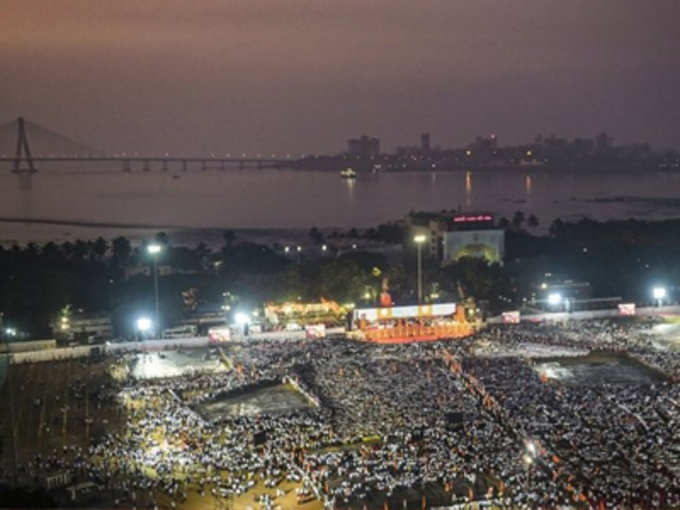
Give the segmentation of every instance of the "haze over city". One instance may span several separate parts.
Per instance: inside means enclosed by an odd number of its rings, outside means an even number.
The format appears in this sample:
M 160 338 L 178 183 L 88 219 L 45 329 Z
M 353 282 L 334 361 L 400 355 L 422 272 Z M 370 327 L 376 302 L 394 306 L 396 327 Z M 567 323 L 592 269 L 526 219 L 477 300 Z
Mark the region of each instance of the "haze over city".
M 680 49 L 678 1 L 577 0 L 0 0 L 0 409 L 0 508 L 100 508 L 164 510 L 261 510 L 680 509 Z
M 497 134 L 503 144 L 530 141 L 536 133 L 591 137 L 603 129 L 618 142 L 646 142 L 663 147 L 680 145 L 680 113 L 677 22 L 680 5 L 673 0 L 636 1 L 434 1 L 388 0 L 302 1 L 204 0 L 197 4 L 174 0 L 121 1 L 63 0 L 56 2 L 3 1 L 0 25 L 3 41 L 0 51 L 4 77 L 0 84 L 0 111 L 6 121 L 22 115 L 102 150 L 149 153 L 266 152 L 338 152 L 348 137 L 363 133 L 380 137 L 386 150 L 411 142 L 426 130 L 443 146 L 461 146 L 479 135 Z

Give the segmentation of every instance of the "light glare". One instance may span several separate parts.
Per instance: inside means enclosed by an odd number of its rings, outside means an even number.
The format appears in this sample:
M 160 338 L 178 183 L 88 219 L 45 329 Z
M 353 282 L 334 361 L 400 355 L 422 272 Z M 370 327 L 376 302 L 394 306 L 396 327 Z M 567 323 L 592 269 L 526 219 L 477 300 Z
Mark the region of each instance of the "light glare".
M 146 332 L 150 331 L 152 326 L 152 321 L 148 318 L 144 317 L 137 319 L 137 328 L 142 332 Z

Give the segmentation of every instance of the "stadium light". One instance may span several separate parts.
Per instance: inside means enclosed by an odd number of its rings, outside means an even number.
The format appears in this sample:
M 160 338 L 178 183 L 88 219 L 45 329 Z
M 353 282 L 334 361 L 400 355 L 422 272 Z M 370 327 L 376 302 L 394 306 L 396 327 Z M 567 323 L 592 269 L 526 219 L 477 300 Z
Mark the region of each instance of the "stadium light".
M 558 306 L 562 301 L 562 297 L 560 293 L 552 293 L 548 295 L 548 304 L 552 306 Z
M 656 286 L 658 287 L 654 287 L 652 293 L 653 297 L 657 302 L 659 306 L 661 305 L 662 301 L 666 298 L 667 294 L 666 288 L 661 286 Z
M 158 257 L 161 252 L 163 248 L 161 244 L 157 243 L 152 243 L 147 246 L 147 251 L 153 259 L 154 283 L 154 295 L 155 315 L 154 319 L 156 323 L 156 326 L 160 324 L 159 301 L 158 274 Z
M 6 328 L 5 332 L 7 336 L 16 336 L 16 329 L 8 327 L 9 328 Z
M 530 440 L 527 444 L 527 449 L 531 455 L 534 455 L 536 453 L 536 449 L 535 444 L 531 441 Z
M 235 321 L 238 326 L 244 326 L 250 323 L 250 318 L 248 314 L 243 312 L 237 312 L 234 317 Z
M 524 458 L 524 461 L 527 465 L 528 466 L 532 464 L 533 463 L 533 459 L 528 455 L 524 455 L 523 460 Z
M 142 317 L 137 320 L 137 326 L 138 330 L 142 333 L 146 333 L 150 331 L 152 328 L 152 320 L 146 317 Z

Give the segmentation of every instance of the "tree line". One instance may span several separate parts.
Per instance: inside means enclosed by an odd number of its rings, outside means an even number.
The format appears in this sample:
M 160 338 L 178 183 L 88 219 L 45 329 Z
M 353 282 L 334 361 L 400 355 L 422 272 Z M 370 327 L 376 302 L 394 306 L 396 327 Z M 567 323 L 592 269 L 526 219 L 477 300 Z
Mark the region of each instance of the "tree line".
M 491 264 L 479 259 L 465 259 L 443 266 L 425 256 L 423 266 L 424 296 L 438 302 L 471 297 L 486 303 L 491 313 L 521 305 L 547 276 L 589 282 L 594 296 L 620 296 L 626 299 L 645 300 L 651 284 L 664 283 L 671 291 L 680 278 L 680 220 L 645 222 L 635 220 L 602 222 L 586 219 L 573 222 L 555 220 L 545 234 L 529 233 L 534 223 L 517 214 L 507 223 L 505 264 Z M 250 308 L 267 301 L 317 301 L 322 298 L 364 306 L 375 306 L 386 281 L 395 304 L 416 303 L 416 250 L 396 225 L 373 229 L 371 236 L 387 235 L 392 240 L 404 239 L 404 249 L 397 255 L 355 250 L 345 252 L 331 251 L 325 256 L 286 254 L 278 246 L 267 246 L 237 238 L 232 231 L 225 231 L 222 245 L 213 250 L 201 242 L 194 247 L 173 246 L 163 232 L 153 239 L 164 246 L 157 262 L 161 268 L 160 293 L 163 326 L 168 327 L 189 313 L 239 307 Z M 91 314 L 110 314 L 117 335 L 131 335 L 136 317 L 153 311 L 152 263 L 144 243 L 134 246 L 127 238 L 119 237 L 109 241 L 102 239 L 0 248 L 0 311 L 3 323 L 27 332 L 33 337 L 50 337 L 50 323 L 65 306 Z M 315 229 L 309 235 L 320 243 L 326 241 Z M 186 293 L 194 297 L 188 306 Z

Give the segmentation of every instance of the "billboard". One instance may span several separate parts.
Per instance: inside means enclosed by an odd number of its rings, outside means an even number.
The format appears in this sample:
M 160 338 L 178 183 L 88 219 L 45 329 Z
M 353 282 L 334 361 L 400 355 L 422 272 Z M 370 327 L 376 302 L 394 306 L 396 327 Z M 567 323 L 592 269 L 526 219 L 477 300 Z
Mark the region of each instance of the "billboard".
M 405 306 L 401 306 L 378 308 L 363 308 L 354 310 L 353 315 L 353 320 L 363 319 L 369 322 L 373 322 L 381 320 L 417 318 L 429 318 L 439 316 L 446 316 L 453 315 L 456 310 L 456 303 L 438 303 L 436 304 Z
M 636 307 L 635 303 L 620 303 L 622 304 L 618 304 L 618 307 L 620 315 L 625 316 L 632 316 L 636 314 Z
M 520 324 L 520 311 L 509 311 L 501 313 L 501 322 L 505 324 Z
M 311 324 L 305 326 L 305 338 L 311 339 L 324 338 L 326 335 L 326 331 L 325 324 Z

